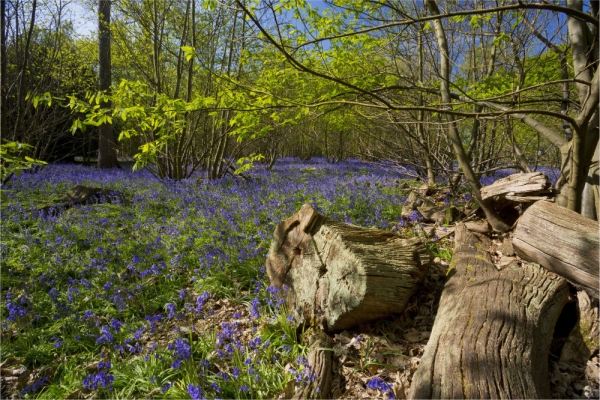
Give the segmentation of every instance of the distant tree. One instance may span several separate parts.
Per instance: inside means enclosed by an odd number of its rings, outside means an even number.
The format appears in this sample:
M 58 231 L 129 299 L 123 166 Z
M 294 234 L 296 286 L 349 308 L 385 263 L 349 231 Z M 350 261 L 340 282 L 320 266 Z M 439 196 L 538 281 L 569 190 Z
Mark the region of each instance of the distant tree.
M 7 61 L 6 54 L 7 56 L 6 41 L 6 0 L 0 0 L 0 135 L 6 135 L 7 129 L 7 109 L 6 105 L 7 95 L 7 87 L 6 85 L 7 81 L 6 77 L 7 73 Z
M 110 93 L 111 81 L 110 22 L 111 0 L 99 0 L 98 4 L 99 36 L 98 48 L 99 50 L 99 90 L 108 94 Z M 99 127 L 98 168 L 110 168 L 118 165 L 115 141 L 114 140 L 112 120 L 107 118 Z M 102 107 L 108 112 L 111 108 L 111 101 L 107 98 L 101 102 Z

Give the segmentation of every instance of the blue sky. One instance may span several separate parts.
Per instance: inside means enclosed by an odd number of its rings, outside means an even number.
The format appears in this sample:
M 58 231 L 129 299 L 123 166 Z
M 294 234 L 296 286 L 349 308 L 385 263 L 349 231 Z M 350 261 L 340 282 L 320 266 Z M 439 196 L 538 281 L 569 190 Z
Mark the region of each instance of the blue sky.
M 66 6 L 67 12 L 67 18 L 72 20 L 76 32 L 81 35 L 86 35 L 95 34 L 97 27 L 97 19 L 95 10 L 90 9 L 89 1 L 75 0 Z M 324 0 L 306 0 L 314 7 L 322 7 L 324 4 Z

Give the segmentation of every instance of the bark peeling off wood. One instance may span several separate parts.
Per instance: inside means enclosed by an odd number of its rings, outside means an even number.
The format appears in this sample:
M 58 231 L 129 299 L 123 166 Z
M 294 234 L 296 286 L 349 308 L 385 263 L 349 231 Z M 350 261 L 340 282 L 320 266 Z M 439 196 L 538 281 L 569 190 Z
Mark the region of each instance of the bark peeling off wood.
M 544 267 L 558 274 L 591 291 L 598 297 L 599 287 L 599 241 L 598 222 L 552 203 L 544 202 L 537 202 L 526 210 L 518 222 L 513 241 L 513 246 L 517 255 L 526 260 L 538 263 Z
M 319 323 L 324 330 L 337 331 L 349 328 L 359 323 L 379 319 L 402 311 L 420 283 L 425 277 L 432 259 L 431 254 L 419 239 L 402 239 L 391 232 L 363 228 L 334 221 L 319 215 L 310 205 L 304 205 L 296 214 L 280 223 L 276 229 L 266 263 L 267 272 L 273 286 L 287 288 L 287 304 L 297 324 L 313 321 Z
M 489 246 L 488 239 L 469 232 L 462 223 L 456 226 L 455 251 L 450 267 L 449 278 L 444 288 L 431 335 L 420 364 L 413 378 L 409 398 L 550 398 L 548 374 L 548 356 L 554 326 L 568 297 L 568 287 L 565 280 L 534 264 L 525 265 L 521 268 L 511 267 L 498 272 L 485 249 Z

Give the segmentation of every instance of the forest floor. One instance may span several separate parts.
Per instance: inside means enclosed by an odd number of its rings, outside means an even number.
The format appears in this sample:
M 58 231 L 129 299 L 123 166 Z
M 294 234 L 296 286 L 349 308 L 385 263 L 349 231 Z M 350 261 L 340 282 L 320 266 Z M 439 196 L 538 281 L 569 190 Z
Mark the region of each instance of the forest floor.
M 51 165 L 35 175 L 25 174 L 11 182 L 2 209 L 2 241 L 1 246 L 2 398 L 16 397 L 57 398 L 260 398 L 291 397 L 295 389 L 312 379 L 301 334 L 293 327 L 282 303 L 282 294 L 270 287 L 263 267 L 275 224 L 294 213 L 304 203 L 312 203 L 324 216 L 355 225 L 387 229 L 397 224 L 406 196 L 418 183 L 392 170 L 352 160 L 332 165 L 320 160 L 305 162 L 287 159 L 277 163 L 271 172 L 260 166 L 252 172 L 253 181 L 229 178 L 216 182 L 189 180 L 181 182 L 158 181 L 144 171 L 115 170 L 105 171 L 78 165 Z M 423 235 L 436 258 L 424 283 L 402 314 L 334 335 L 337 376 L 333 394 L 334 398 L 404 398 L 429 337 L 452 253 L 451 235 L 439 240 L 426 236 L 418 220 L 398 231 L 405 236 Z M 598 398 L 598 351 L 585 368 L 551 359 L 550 371 L 554 398 Z M 59 197 L 79 183 L 123 192 L 129 202 L 80 206 L 40 216 L 36 209 Z M 460 191 L 445 200 L 462 207 L 470 195 Z

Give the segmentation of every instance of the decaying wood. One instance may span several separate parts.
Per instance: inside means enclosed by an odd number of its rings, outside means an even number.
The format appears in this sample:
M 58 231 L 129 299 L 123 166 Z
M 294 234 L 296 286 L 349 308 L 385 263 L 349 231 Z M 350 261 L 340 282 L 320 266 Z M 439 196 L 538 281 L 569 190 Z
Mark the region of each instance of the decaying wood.
M 525 265 L 520 268 L 509 267 L 499 271 L 495 268 L 487 251 L 489 239 L 477 236 L 467 230 L 464 224 L 457 224 L 455 231 L 455 250 L 430 338 L 411 385 L 410 398 L 551 398 L 548 375 L 548 357 L 554 326 L 568 297 L 568 286 L 565 280 L 534 264 Z
M 116 190 L 85 186 L 86 185 L 77 185 L 72 189 L 70 190 L 58 200 L 49 205 L 38 208 L 38 211 L 42 211 L 54 213 L 58 212 L 58 209 L 66 209 L 76 205 L 107 203 L 117 202 L 122 203 L 126 202 L 124 194 Z
M 448 207 L 444 205 L 435 205 L 437 206 L 421 207 L 416 208 L 423 218 L 423 222 L 435 222 L 441 224 L 449 224 L 454 222 L 461 216 L 461 212 L 454 206 Z
M 599 342 L 600 324 L 598 310 L 598 301 L 591 299 L 584 290 L 577 293 L 577 304 L 578 320 L 571 332 L 561 351 L 559 361 L 564 363 L 577 364 L 584 369 L 590 356 L 599 349 Z
M 492 229 L 487 220 L 483 220 L 485 221 L 478 221 L 466 222 L 464 223 L 467 229 L 470 231 L 478 233 L 487 234 L 491 233 Z
M 323 332 L 319 332 L 310 337 L 310 346 L 308 358 L 308 363 L 311 370 L 311 374 L 314 374 L 314 380 L 312 379 L 304 386 L 301 387 L 293 396 L 294 399 L 324 399 L 331 398 L 331 394 L 333 374 L 333 340 Z
M 430 199 L 424 196 L 429 189 L 426 185 L 412 191 L 411 191 L 405 203 L 402 208 L 401 217 L 408 218 L 414 210 L 421 206 L 426 208 L 433 207 L 437 207 L 436 203 Z
M 534 196 L 540 194 L 550 193 L 551 186 L 548 182 L 548 178 L 541 172 L 532 172 L 534 173 L 514 174 L 498 180 L 491 185 L 481 188 L 481 195 L 483 200 L 496 196 L 509 200 L 514 199 L 520 199 L 524 197 Z M 524 200 L 515 200 L 519 202 Z
M 287 288 L 287 305 L 296 323 L 316 322 L 326 331 L 336 331 L 347 329 L 357 324 L 378 319 L 403 311 L 410 297 L 425 277 L 433 257 L 419 238 L 403 239 L 389 231 L 363 228 L 334 221 L 320 215 L 306 203 L 297 213 L 280 223 L 275 230 L 266 265 L 268 275 L 273 286 Z
M 526 260 L 538 263 L 542 266 L 568 279 L 576 284 L 588 289 L 598 297 L 599 287 L 599 243 L 598 222 L 552 203 L 544 202 L 537 202 L 526 210 L 518 221 L 513 240 L 513 246 L 517 255 Z

